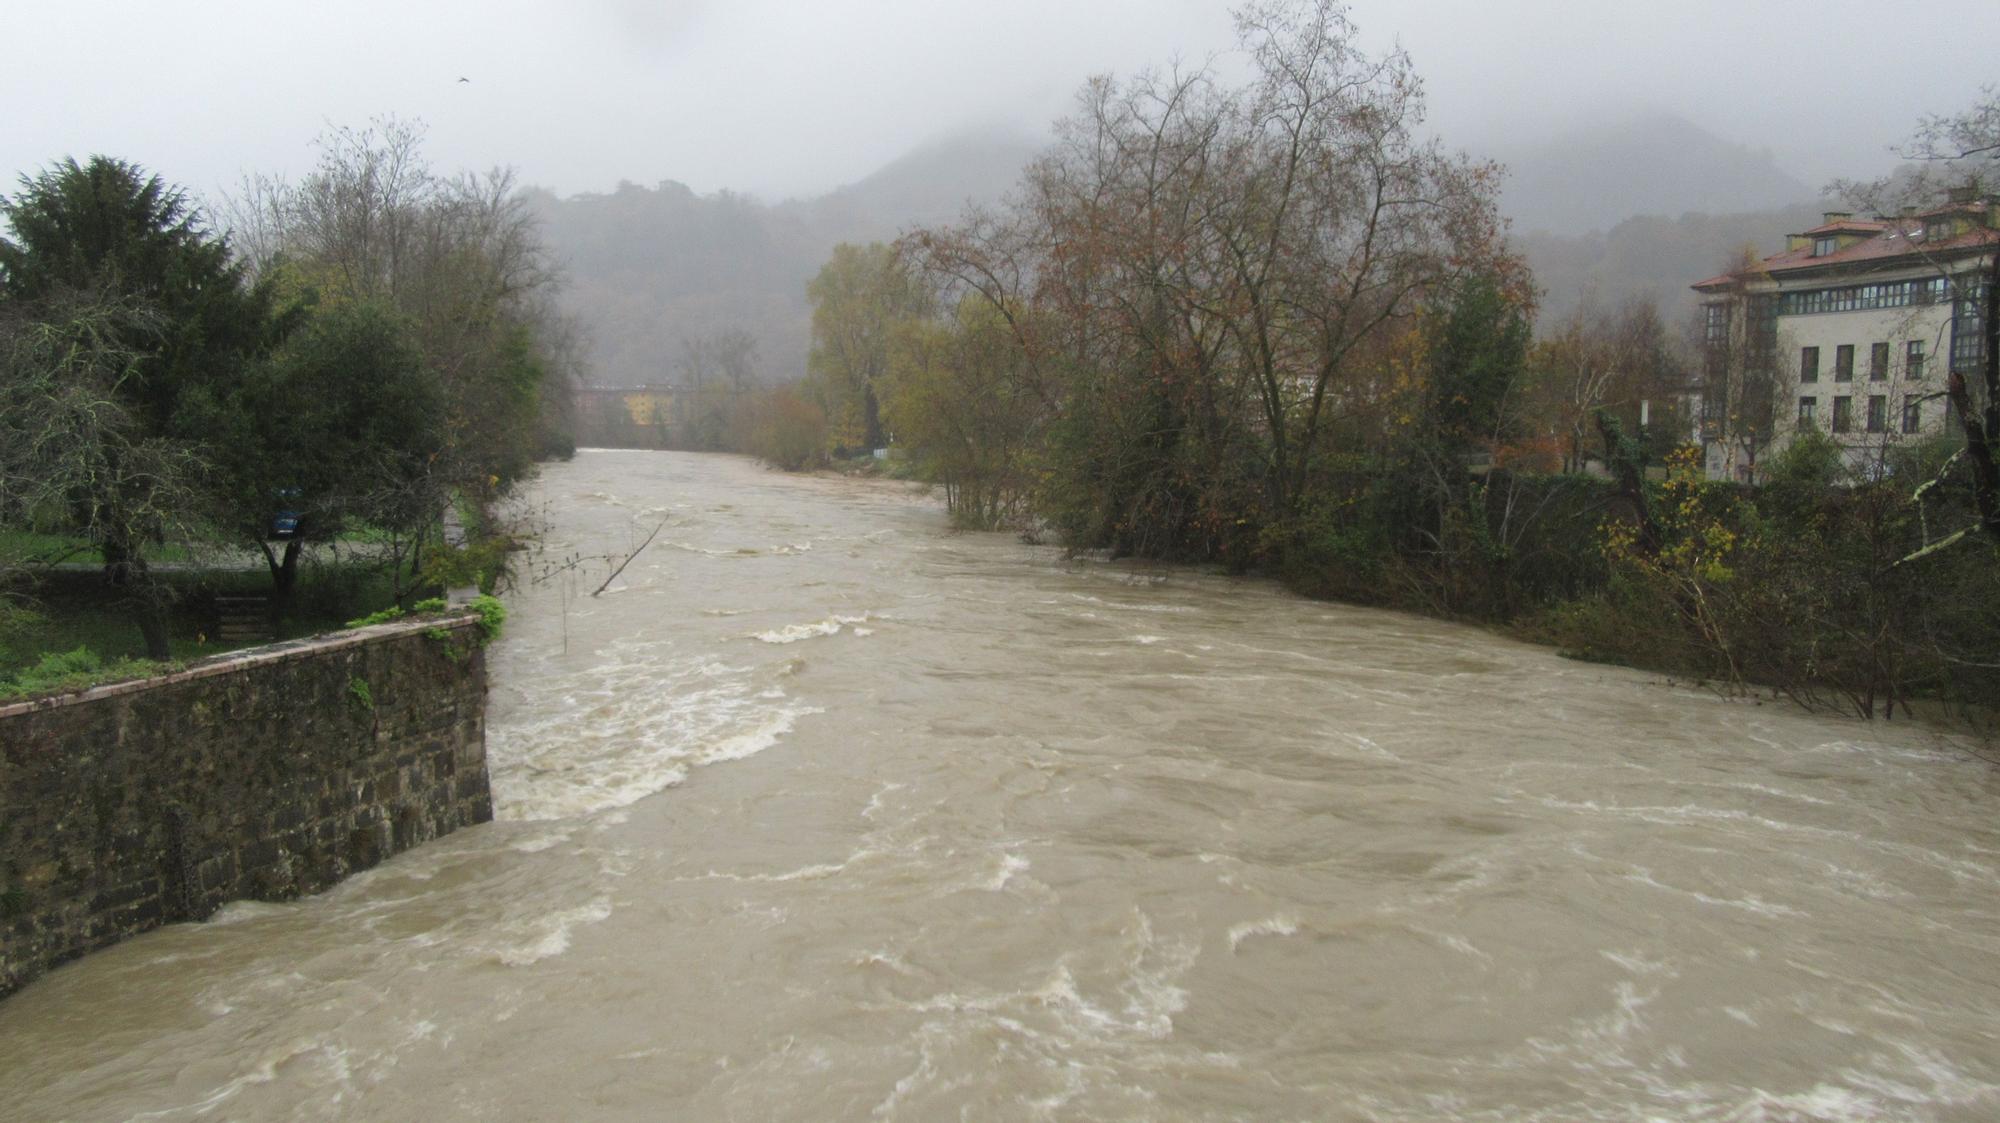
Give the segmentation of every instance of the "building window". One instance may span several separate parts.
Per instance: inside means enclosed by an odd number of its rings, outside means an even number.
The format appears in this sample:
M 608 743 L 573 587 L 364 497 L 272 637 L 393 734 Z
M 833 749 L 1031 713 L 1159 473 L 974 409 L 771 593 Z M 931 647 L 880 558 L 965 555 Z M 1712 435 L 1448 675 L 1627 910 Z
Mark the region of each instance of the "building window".
M 1872 395 L 1867 398 L 1866 431 L 1873 433 L 1882 433 L 1887 431 L 1886 414 L 1887 397 L 1883 395 Z
M 1851 431 L 1853 426 L 1853 399 L 1849 396 L 1836 396 L 1833 400 L 1832 431 L 1836 433 L 1846 433 Z
M 1800 379 L 1801 383 L 1813 383 L 1818 381 L 1819 365 L 1819 348 L 1815 346 L 1801 348 Z
M 1854 345 L 1838 345 L 1836 349 L 1835 372 L 1835 380 L 1839 382 L 1853 381 L 1854 367 Z
M 1919 432 L 1921 425 L 1921 400 L 1915 397 L 1905 398 L 1905 402 L 1902 412 L 1902 432 L 1906 434 L 1913 434 Z
M 1882 282 L 1836 288 L 1789 291 L 1778 296 L 1781 314 L 1790 315 L 1893 308 L 1934 303 L 1944 298 L 1947 285 L 1943 276 L 1923 279 L 1892 282 Z
M 1800 396 L 1798 404 L 1797 427 L 1802 429 L 1816 426 L 1816 410 L 1817 400 L 1815 396 Z
M 1949 359 L 1951 371 L 1970 372 L 1978 369 L 1983 357 L 1983 334 L 1981 330 L 1981 320 L 1983 300 L 1983 285 L 1966 277 L 1955 286 L 1960 295 L 1952 322 L 1952 339 Z
M 1837 238 L 1830 236 L 1818 236 L 1814 243 L 1813 256 L 1817 257 L 1831 255 L 1837 248 Z
M 1930 219 L 1926 222 L 1924 232 L 1924 241 L 1933 243 L 1947 240 L 1952 236 L 1953 224 L 1949 217 Z
M 1726 346 L 1729 340 L 1730 307 L 1724 303 L 1715 303 L 1705 306 L 1705 341 L 1709 347 L 1719 347 Z
M 1871 344 L 1869 370 L 1869 378 L 1873 381 L 1885 380 L 1888 376 L 1889 358 L 1890 349 L 1888 342 L 1878 342 Z
M 1906 376 L 1911 379 L 1919 379 L 1923 377 L 1925 368 L 1925 345 L 1923 340 L 1911 340 L 1906 343 Z

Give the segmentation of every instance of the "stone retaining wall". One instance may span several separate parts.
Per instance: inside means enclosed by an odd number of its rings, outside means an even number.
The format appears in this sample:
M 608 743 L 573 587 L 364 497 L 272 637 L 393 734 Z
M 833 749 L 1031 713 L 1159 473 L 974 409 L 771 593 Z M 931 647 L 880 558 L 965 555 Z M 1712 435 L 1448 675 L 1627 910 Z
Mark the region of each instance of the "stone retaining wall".
M 156 678 L 108 685 L 82 693 L 0 707 L 0 997 L 58 964 L 165 922 L 203 919 L 232 898 L 281 900 L 326 889 L 349 873 L 459 827 L 492 819 L 484 739 L 485 663 L 475 615 L 392 623 L 237 653 Z

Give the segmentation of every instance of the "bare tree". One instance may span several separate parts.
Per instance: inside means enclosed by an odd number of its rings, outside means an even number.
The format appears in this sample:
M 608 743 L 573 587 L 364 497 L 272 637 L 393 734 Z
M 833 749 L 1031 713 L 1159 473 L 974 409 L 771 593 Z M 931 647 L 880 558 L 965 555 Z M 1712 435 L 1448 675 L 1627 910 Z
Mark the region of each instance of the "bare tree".
M 319 159 L 314 169 L 296 183 L 256 177 L 225 206 L 258 268 L 296 288 L 316 288 L 347 299 L 380 303 L 407 317 L 427 362 L 442 380 L 451 402 L 449 434 L 438 477 L 464 492 L 484 494 L 489 480 L 508 481 L 526 469 L 536 453 L 545 390 L 561 395 L 561 375 L 549 375 L 558 358 L 544 335 L 551 322 L 545 297 L 560 280 L 540 237 L 536 220 L 509 169 L 445 177 L 432 169 L 422 154 L 423 126 L 386 116 L 362 128 L 333 128 L 318 139 Z
M 1070 497 L 1090 510 L 1078 535 L 1136 552 L 1226 549 L 1238 527 L 1293 518 L 1332 433 L 1390 412 L 1382 361 L 1424 308 L 1473 272 L 1495 273 L 1526 304 L 1526 273 L 1503 250 L 1493 196 L 1498 168 L 1449 154 L 1421 134 L 1422 86 L 1401 52 L 1373 58 L 1361 50 L 1342 6 L 1322 1 L 1248 5 L 1237 12 L 1238 34 L 1255 71 L 1249 83 L 1232 89 L 1211 69 L 1143 74 L 1128 82 L 1092 81 L 1007 210 L 908 238 L 906 248 L 951 308 L 964 293 L 986 301 L 1023 350 L 1022 379 L 1048 400 L 1048 412 L 1096 435 L 1065 473 L 1090 484 Z
M 1970 468 L 1977 523 L 1925 547 L 1916 557 L 1962 539 L 1967 532 L 1983 529 L 1991 540 L 2000 543 L 2000 224 L 1989 209 L 1982 234 L 1982 255 L 1974 272 L 1954 274 L 1945 255 L 1937 256 L 1938 269 L 1957 286 L 1976 276 L 1970 292 L 1954 293 L 1963 315 L 1977 317 L 1980 343 L 1978 368 L 1968 380 L 1966 370 L 1952 369 L 1945 392 L 1964 427 L 1964 444 L 1959 456 Z M 1980 184 L 2000 181 L 2000 87 L 1986 86 L 1973 105 L 1958 113 L 1923 118 L 1901 155 L 1914 163 L 1892 176 L 1870 182 L 1836 181 L 1828 189 L 1886 213 L 1935 202 L 1942 193 L 1964 183 L 1972 188 L 1966 195 L 1976 194 Z M 1919 496 L 1931 489 L 1928 484 L 1919 488 Z
M 128 303 L 72 294 L 29 308 L 0 302 L 0 521 L 32 525 L 40 521 L 79 533 L 101 549 L 112 583 L 123 590 L 152 658 L 168 657 L 165 616 L 168 592 L 151 571 L 147 556 L 151 544 L 187 534 L 186 522 L 198 506 L 192 494 L 204 466 L 187 444 L 149 432 L 119 391 L 143 357 L 126 342 L 152 329 L 157 317 Z

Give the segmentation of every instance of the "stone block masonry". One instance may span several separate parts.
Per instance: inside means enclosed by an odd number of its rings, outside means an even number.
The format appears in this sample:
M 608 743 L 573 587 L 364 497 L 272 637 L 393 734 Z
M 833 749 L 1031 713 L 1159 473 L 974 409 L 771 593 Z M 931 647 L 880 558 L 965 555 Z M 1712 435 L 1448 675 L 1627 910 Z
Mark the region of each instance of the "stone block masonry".
M 457 828 L 492 819 L 484 736 L 486 670 L 476 614 L 391 623 L 236 653 L 155 678 L 106 685 L 81 693 L 0 707 L 0 998 L 66 960 L 168 922 L 204 919 L 229 899 L 283 900 L 323 890 L 350 873 Z

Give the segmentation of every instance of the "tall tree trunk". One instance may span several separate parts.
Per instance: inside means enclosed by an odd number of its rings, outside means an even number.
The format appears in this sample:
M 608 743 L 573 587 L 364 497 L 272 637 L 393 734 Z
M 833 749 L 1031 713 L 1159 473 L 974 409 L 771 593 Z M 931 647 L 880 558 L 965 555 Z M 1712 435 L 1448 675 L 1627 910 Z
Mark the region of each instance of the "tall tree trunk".
M 133 599 L 136 620 L 140 630 L 148 659 L 165 660 L 171 657 L 166 617 L 164 606 L 149 587 Z
M 1659 529 L 1654 519 L 1645 487 L 1640 455 L 1636 443 L 1624 435 L 1618 421 L 1602 408 L 1594 414 L 1605 446 L 1607 465 L 1613 472 L 1619 486 L 1619 492 L 1633 507 L 1638 529 L 1636 543 L 1643 554 L 1649 557 L 1657 555 L 1661 544 Z
M 270 616 L 274 625 L 291 615 L 297 579 L 297 565 L 302 549 L 302 539 L 295 537 L 286 541 L 282 556 L 275 553 L 268 542 L 259 542 L 273 580 L 273 591 Z
M 864 426 L 864 443 L 868 451 L 886 444 L 880 419 L 880 406 L 871 381 L 863 386 Z
M 171 658 L 163 592 L 155 583 L 144 560 L 132 546 L 130 533 L 121 522 L 112 522 L 100 547 L 107 583 L 125 592 L 125 604 L 131 611 L 142 636 L 147 658 L 161 660 Z

